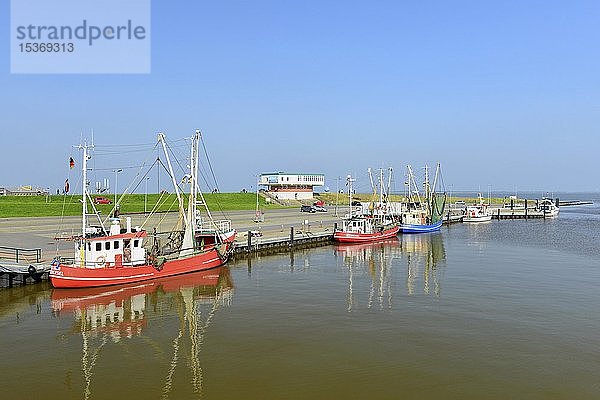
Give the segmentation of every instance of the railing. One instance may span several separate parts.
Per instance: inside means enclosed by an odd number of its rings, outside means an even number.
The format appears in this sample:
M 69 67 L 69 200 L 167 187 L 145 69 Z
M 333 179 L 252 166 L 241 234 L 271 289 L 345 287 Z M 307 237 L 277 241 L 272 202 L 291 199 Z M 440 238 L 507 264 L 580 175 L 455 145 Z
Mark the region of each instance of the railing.
M 218 220 L 210 222 L 199 225 L 197 231 L 200 232 L 209 232 L 216 231 L 221 233 L 225 232 L 229 232 L 231 229 L 231 220 Z
M 13 260 L 18 263 L 20 261 L 34 262 L 39 263 L 41 260 L 41 248 L 31 249 L 27 249 L 11 247 L 0 246 L 0 259 L 4 259 Z

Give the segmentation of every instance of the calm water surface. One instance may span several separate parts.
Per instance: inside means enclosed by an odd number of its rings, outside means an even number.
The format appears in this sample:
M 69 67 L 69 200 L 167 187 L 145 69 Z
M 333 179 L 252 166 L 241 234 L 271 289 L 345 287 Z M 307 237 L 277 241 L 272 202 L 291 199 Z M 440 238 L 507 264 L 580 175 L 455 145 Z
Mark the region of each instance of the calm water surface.
M 47 284 L 0 290 L 1 379 L 3 392 L 13 398 L 78 399 L 134 398 L 207 399 L 323 398 L 566 399 L 600 399 L 600 206 L 564 208 L 556 220 L 498 221 L 482 225 L 452 225 L 433 235 L 406 235 L 379 245 L 333 246 L 233 262 L 227 267 L 146 284 L 80 291 L 53 290 Z

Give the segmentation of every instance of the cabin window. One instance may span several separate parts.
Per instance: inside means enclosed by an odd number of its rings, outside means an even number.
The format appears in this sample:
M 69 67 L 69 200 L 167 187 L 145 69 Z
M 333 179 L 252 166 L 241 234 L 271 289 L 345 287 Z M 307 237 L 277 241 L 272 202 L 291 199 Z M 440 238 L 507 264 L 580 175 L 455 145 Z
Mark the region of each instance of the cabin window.
M 137 240 L 134 240 L 134 247 L 139 247 L 139 240 L 135 239 Z
M 106 242 L 105 243 L 105 250 L 110 250 L 110 242 L 108 241 Z
M 114 247 L 112 248 L 117 249 L 119 248 L 119 241 L 114 241 Z
M 97 241 L 95 248 L 96 251 L 101 251 L 102 247 L 102 243 L 98 242 Z
M 87 242 L 87 247 L 88 251 L 91 251 L 91 243 L 89 242 Z

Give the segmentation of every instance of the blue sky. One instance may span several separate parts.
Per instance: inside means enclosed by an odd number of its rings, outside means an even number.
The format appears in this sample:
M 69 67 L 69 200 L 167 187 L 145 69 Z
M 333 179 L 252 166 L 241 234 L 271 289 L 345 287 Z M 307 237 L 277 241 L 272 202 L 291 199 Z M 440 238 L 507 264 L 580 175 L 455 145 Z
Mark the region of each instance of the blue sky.
M 256 173 L 278 170 L 325 173 L 328 185 L 335 190 L 336 176 L 357 175 L 359 190 L 368 190 L 367 168 L 394 167 L 397 188 L 401 188 L 405 166 L 441 162 L 447 189 L 492 190 L 600 191 L 597 172 L 600 118 L 600 2 L 513 1 L 501 2 L 461 1 L 449 2 L 353 1 L 243 1 L 196 2 L 152 1 L 152 73 L 141 75 L 22 75 L 10 73 L 10 29 L 0 29 L 0 133 L 1 137 L 0 186 L 30 184 L 54 188 L 61 187 L 67 173 L 67 161 L 82 134 L 94 130 L 96 144 L 152 143 L 160 130 L 172 139 L 190 136 L 196 128 L 202 129 L 221 190 L 237 191 L 254 185 Z M 131 154 L 101 160 L 108 169 L 132 164 Z M 8 27 L 10 15 L 8 2 L 1 3 L 0 20 Z

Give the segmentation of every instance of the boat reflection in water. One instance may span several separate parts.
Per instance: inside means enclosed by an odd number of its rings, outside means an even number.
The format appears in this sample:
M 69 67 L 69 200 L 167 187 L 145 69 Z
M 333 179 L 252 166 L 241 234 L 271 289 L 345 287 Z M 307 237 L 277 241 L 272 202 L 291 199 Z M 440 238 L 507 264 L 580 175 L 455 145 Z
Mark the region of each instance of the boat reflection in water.
M 335 251 L 335 255 L 342 256 L 344 264 L 348 267 L 348 288 L 347 295 L 348 311 L 351 311 L 355 305 L 357 294 L 355 294 L 355 274 L 359 274 L 362 269 L 366 266 L 370 281 L 370 286 L 367 304 L 368 308 L 372 308 L 375 297 L 380 309 L 392 307 L 392 279 L 389 273 L 389 267 L 392 259 L 401 257 L 401 243 L 397 237 L 367 244 L 341 244 L 336 246 Z
M 190 346 L 189 365 L 192 377 L 192 391 L 200 395 L 202 391 L 202 372 L 199 361 L 199 353 L 204 334 L 210 323 L 215 312 L 222 306 L 230 306 L 233 294 L 233 284 L 228 267 L 223 266 L 209 270 L 150 281 L 102 288 L 70 289 L 54 289 L 51 298 L 53 312 L 58 316 L 72 312 L 75 322 L 72 331 L 82 336 L 82 363 L 83 377 L 85 381 L 84 398 L 89 398 L 92 391 L 93 368 L 97 365 L 98 357 L 102 348 L 113 343 L 119 343 L 131 338 L 141 336 L 148 327 L 148 319 L 147 314 L 161 308 L 162 303 L 175 305 L 180 322 L 177 336 L 172 340 L 172 358 L 167 371 L 162 391 L 162 397 L 167 399 L 172 387 L 173 377 L 179 357 L 179 347 L 185 332 L 189 333 Z
M 406 283 L 408 295 L 415 295 L 415 287 L 422 268 L 423 278 L 423 293 L 430 294 L 431 283 L 433 283 L 433 293 L 438 297 L 440 296 L 442 275 L 443 269 L 438 267 L 445 265 L 446 257 L 442 234 L 438 232 L 415 235 L 404 235 L 400 236 L 402 251 L 407 264 L 407 274 Z
M 423 292 L 429 295 L 433 284 L 433 295 L 440 297 L 442 268 L 445 263 L 446 257 L 442 234 L 438 232 L 415 235 L 400 235 L 400 237 L 369 244 L 352 244 L 336 245 L 335 254 L 342 257 L 344 265 L 348 268 L 348 289 L 347 293 L 348 311 L 352 310 L 356 303 L 360 283 L 355 281 L 365 269 L 369 276 L 369 284 L 367 306 L 371 308 L 374 302 L 378 302 L 380 308 L 392 308 L 393 292 L 395 275 L 401 272 L 398 267 L 406 263 L 407 269 L 406 281 L 407 295 L 415 295 L 419 276 L 422 271 L 423 279 Z

